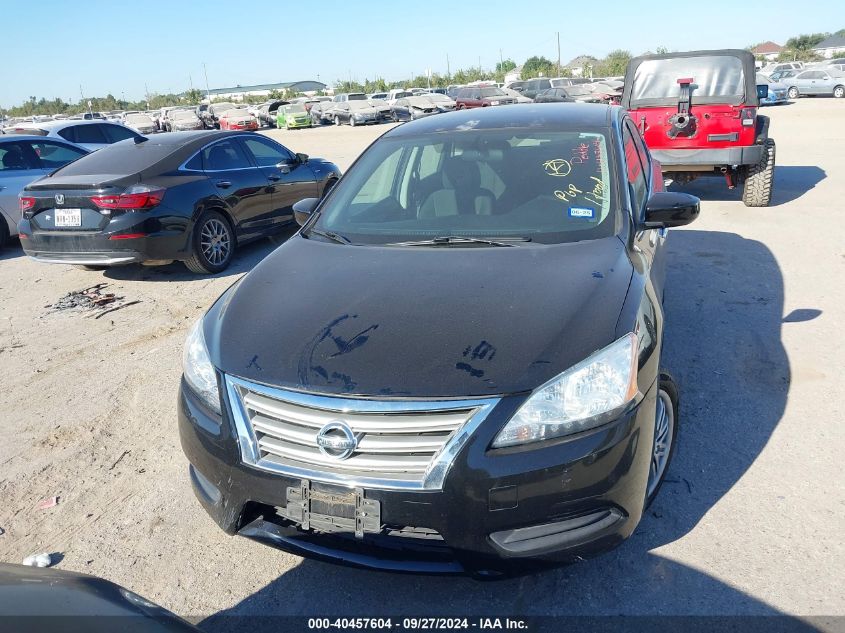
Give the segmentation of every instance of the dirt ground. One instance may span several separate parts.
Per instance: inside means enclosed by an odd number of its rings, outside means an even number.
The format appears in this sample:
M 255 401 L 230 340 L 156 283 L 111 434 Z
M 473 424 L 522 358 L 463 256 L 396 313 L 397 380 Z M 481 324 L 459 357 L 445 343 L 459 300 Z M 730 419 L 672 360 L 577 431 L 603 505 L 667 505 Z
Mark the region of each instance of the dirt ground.
M 223 290 L 279 245 L 266 240 L 242 249 L 229 271 L 213 277 L 192 276 L 180 263 L 160 268 L 130 267 L 94 272 L 28 261 L 15 243 L 0 253 L 0 529 L 0 561 L 19 563 L 26 555 L 44 551 L 60 554 L 58 567 L 106 577 L 210 629 L 222 628 L 217 614 L 363 615 L 552 614 L 845 616 L 843 593 L 845 510 L 842 457 L 845 446 L 845 335 L 845 255 L 842 201 L 845 195 L 845 100 L 808 99 L 766 110 L 777 145 L 776 191 L 771 208 L 749 209 L 716 178 L 685 187 L 703 199 L 701 219 L 689 227 L 670 233 L 665 364 L 681 384 L 682 427 L 678 452 L 661 495 L 632 538 L 610 554 L 564 569 L 491 584 L 464 579 L 415 577 L 352 570 L 309 561 L 221 532 L 195 501 L 177 436 L 175 407 L 183 341 L 189 327 Z M 294 150 L 334 160 L 344 169 L 386 126 L 269 132 Z M 67 293 L 103 282 L 115 293 L 141 302 L 95 319 L 73 312 L 52 313 L 46 308 Z M 38 510 L 39 501 L 58 496 L 57 506 Z

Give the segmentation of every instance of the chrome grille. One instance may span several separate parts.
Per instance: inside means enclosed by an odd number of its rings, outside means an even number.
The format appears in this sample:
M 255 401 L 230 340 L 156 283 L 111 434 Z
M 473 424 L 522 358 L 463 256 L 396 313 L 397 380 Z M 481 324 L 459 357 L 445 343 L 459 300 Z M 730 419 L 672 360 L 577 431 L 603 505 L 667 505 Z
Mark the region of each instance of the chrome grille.
M 338 398 L 278 389 L 227 376 L 227 389 L 238 432 L 243 462 L 259 468 L 316 481 L 379 488 L 439 489 L 455 455 L 497 402 L 498 398 L 471 400 L 413 401 Z M 351 455 L 343 459 L 324 453 L 317 444 L 317 435 L 325 425 L 338 421 L 345 423 L 356 437 L 357 445 Z

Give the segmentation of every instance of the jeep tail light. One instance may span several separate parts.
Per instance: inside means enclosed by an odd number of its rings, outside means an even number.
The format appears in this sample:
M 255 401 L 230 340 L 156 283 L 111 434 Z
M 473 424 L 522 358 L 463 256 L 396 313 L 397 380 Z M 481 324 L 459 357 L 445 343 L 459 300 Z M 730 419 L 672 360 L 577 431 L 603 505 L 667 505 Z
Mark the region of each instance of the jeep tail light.
M 144 185 L 135 185 L 122 194 L 108 194 L 91 196 L 91 200 L 99 209 L 130 209 L 137 210 L 153 208 L 161 202 L 165 192 L 165 188 L 154 188 Z
M 756 112 L 756 108 L 745 108 L 741 110 L 741 120 L 742 126 L 747 127 L 753 126 L 755 124 Z
M 29 196 L 19 196 L 19 206 L 22 213 L 32 210 L 35 206 L 36 202 L 36 198 Z

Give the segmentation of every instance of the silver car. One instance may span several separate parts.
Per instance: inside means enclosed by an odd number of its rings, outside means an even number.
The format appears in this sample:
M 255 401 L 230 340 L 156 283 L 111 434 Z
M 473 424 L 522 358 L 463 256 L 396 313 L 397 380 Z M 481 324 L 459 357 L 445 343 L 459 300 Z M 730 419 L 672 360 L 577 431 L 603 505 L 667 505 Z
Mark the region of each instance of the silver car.
M 845 72 L 825 67 L 825 68 L 805 70 L 792 77 L 782 80 L 788 87 L 788 95 L 790 99 L 795 99 L 802 95 L 831 95 L 837 98 L 845 98 Z
M 111 144 L 130 138 L 144 138 L 139 133 L 121 124 L 95 120 L 67 120 L 20 124 L 3 130 L 6 135 L 15 134 L 35 135 L 48 138 L 56 138 L 67 141 L 91 151 L 96 150 Z
M 89 153 L 86 149 L 60 139 L 29 135 L 5 135 L 0 137 L 0 217 L 0 248 L 10 237 L 18 235 L 17 224 L 21 217 L 19 207 L 18 194 L 31 182 Z

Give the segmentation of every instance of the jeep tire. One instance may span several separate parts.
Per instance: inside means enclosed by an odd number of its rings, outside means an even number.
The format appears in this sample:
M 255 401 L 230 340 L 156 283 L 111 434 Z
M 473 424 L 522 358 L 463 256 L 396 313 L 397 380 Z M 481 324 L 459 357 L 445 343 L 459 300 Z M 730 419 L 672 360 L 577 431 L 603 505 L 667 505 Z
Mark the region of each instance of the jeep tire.
M 776 151 L 774 139 L 766 138 L 763 143 L 763 157 L 759 163 L 748 166 L 745 179 L 742 198 L 744 204 L 748 207 L 767 207 L 770 203 L 772 193 Z

